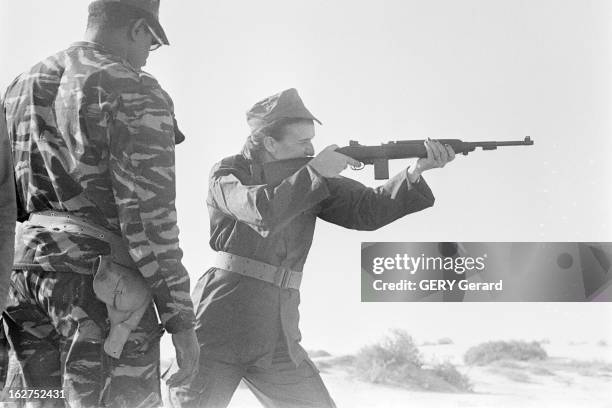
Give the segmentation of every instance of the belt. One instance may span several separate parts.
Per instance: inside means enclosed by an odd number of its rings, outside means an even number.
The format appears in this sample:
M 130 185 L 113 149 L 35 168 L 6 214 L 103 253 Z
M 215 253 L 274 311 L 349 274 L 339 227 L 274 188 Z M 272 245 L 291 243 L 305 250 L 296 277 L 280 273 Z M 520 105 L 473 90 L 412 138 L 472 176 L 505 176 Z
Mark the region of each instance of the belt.
M 214 265 L 217 268 L 233 272 L 270 283 L 283 289 L 292 289 L 299 290 L 300 285 L 302 278 L 302 272 L 294 271 L 282 266 L 275 266 L 248 258 L 220 251 L 217 254 Z
M 129 268 L 136 268 L 135 264 L 128 251 L 127 246 L 123 239 L 123 237 L 100 226 L 93 224 L 85 218 L 75 216 L 68 212 L 50 211 L 44 211 L 30 214 L 29 221 L 31 224 L 43 226 L 56 231 L 61 231 L 82 234 L 99 239 L 109 244 L 111 248 L 111 256 L 114 262 Z

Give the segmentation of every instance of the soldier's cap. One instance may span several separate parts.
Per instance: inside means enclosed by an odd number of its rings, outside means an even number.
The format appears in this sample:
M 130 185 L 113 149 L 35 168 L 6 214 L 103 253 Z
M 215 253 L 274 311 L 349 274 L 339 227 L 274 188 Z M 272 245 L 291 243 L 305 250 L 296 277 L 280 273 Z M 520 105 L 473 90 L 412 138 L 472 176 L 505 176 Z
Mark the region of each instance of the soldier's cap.
M 268 97 L 256 103 L 246 114 L 247 118 L 247 122 L 252 129 L 257 128 L 283 118 L 310 119 L 322 124 L 305 106 L 296 89 L 290 88 Z
M 156 42 L 161 45 L 169 45 L 168 38 L 159 21 L 159 16 L 160 0 L 96 0 L 90 3 L 89 8 L 90 10 L 95 7 L 106 4 L 110 4 L 114 3 L 137 9 L 141 12 L 147 23 L 153 32 L 153 35 Z

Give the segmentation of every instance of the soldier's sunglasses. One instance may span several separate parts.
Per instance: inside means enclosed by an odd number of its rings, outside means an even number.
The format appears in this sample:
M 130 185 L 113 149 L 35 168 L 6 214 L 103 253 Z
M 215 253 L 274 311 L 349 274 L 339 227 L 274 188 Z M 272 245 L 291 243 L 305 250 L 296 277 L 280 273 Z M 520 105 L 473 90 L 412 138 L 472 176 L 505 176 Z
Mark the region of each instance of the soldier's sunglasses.
M 163 43 L 162 39 L 160 37 L 151 26 L 147 23 L 145 23 L 145 25 L 154 39 L 154 41 L 149 48 L 149 51 L 154 51 L 161 47 Z

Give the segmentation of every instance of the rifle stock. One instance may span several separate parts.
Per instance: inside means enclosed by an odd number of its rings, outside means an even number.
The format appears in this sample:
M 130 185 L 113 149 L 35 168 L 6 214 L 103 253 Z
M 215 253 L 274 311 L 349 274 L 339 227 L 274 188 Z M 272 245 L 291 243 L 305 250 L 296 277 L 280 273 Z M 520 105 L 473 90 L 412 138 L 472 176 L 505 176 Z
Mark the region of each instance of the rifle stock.
M 389 160 L 412 158 L 427 158 L 427 151 L 424 145 L 424 140 L 403 140 L 384 143 L 379 146 L 364 146 L 355 141 L 350 141 L 349 146 L 338 148 L 336 151 L 359 161 L 365 165 L 374 165 L 375 180 L 389 179 Z M 276 184 L 293 174 L 310 161 L 312 157 L 297 158 L 264 163 L 264 176 L 267 184 Z M 483 150 L 494 150 L 498 147 L 528 145 L 534 144 L 530 137 L 526 136 L 524 140 L 514 141 L 501 141 L 467 142 L 457 139 L 437 139 L 440 143 L 451 146 L 456 153 L 465 155 L 479 148 Z

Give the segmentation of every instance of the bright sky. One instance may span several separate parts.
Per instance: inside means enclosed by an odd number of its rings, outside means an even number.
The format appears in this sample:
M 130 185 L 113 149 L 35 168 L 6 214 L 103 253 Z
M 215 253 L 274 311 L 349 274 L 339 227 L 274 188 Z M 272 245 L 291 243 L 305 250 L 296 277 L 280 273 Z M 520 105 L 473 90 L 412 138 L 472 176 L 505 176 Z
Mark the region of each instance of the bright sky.
M 519 140 L 530 134 L 536 145 L 488 152 L 479 151 L 425 175 L 437 198 L 435 207 L 375 232 L 357 233 L 320 222 L 306 268 L 302 294 L 301 327 L 307 349 L 353 350 L 381 336 L 390 327 L 402 327 L 422 340 L 446 336 L 467 342 L 490 338 L 611 339 L 612 304 L 415 304 L 360 304 L 360 241 L 612 241 L 611 144 L 612 3 L 606 0 L 451 0 L 321 1 L 296 2 L 283 0 L 204 2 L 163 0 L 161 19 L 172 44 L 151 54 L 147 68 L 174 98 L 177 119 L 188 140 L 177 148 L 178 206 L 184 262 L 194 280 L 208 268 L 213 254 L 208 245 L 208 218 L 204 203 L 209 169 L 217 159 L 238 152 L 247 134 L 244 112 L 257 100 L 286 88 L 297 87 L 309 109 L 325 123 L 317 129 L 316 148 L 358 140 L 363 144 L 377 144 L 391 140 L 433 138 L 459 138 L 467 141 L 488 140 Z M 4 89 L 17 74 L 44 57 L 80 39 L 85 28 L 86 0 L 0 0 L 0 88 Z M 359 173 L 346 173 L 369 185 L 375 185 L 371 167 Z M 391 165 L 396 172 L 409 163 L 405 161 Z

